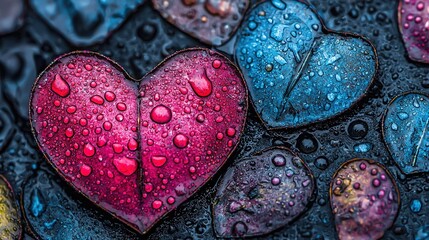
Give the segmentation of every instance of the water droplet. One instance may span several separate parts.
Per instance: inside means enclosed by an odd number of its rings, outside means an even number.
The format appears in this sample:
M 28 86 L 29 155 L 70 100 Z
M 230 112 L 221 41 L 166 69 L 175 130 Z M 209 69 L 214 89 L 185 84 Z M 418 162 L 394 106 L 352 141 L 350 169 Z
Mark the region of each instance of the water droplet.
M 221 67 L 222 63 L 221 61 L 216 59 L 216 61 L 215 59 L 212 63 L 213 68 L 217 69 Z
M 56 74 L 54 80 L 51 85 L 51 88 L 53 92 L 62 97 L 67 97 L 70 93 L 70 87 L 69 85 L 60 75 Z
M 314 164 L 317 168 L 321 170 L 325 170 L 327 168 L 329 164 L 328 159 L 327 159 L 324 157 L 317 157 L 319 158 L 315 159 Z
M 411 201 L 411 203 L 410 208 L 412 212 L 417 213 L 421 211 L 422 205 L 421 201 L 417 199 L 415 199 Z
M 203 114 L 198 114 L 196 118 L 197 122 L 200 122 L 201 123 L 205 121 L 205 115 Z
M 138 142 L 133 138 L 131 138 L 128 143 L 127 146 L 130 151 L 134 151 L 137 150 L 138 146 Z
M 161 124 L 167 123 L 171 120 L 172 116 L 172 112 L 171 112 L 170 108 L 167 107 L 163 105 L 159 105 L 152 109 L 152 110 L 150 114 L 151 119 L 155 122 Z
M 286 4 L 281 0 L 272 0 L 271 2 L 277 9 L 284 10 L 286 8 Z
M 119 153 L 118 154 L 123 152 L 123 146 L 120 144 L 114 143 L 113 145 L 112 143 L 112 147 L 115 153 Z
M 77 109 L 76 106 L 69 106 L 66 111 L 70 114 L 71 114 L 75 113 Z
M 373 146 L 371 143 L 362 143 L 360 144 L 356 144 L 354 147 L 354 151 L 356 152 L 363 153 L 367 152 L 371 150 Z
M 136 160 L 124 157 L 120 158 L 114 158 L 113 163 L 117 170 L 124 175 L 128 176 L 133 174 L 137 169 L 137 162 Z
M 74 133 L 73 129 L 71 128 L 67 128 L 65 132 L 65 135 L 70 138 L 73 137 Z
M 235 236 L 244 236 L 247 232 L 248 228 L 246 224 L 244 222 L 240 221 L 234 224 L 232 229 L 234 230 L 232 231 Z
M 201 74 L 195 74 L 192 79 L 189 80 L 189 82 L 195 94 L 201 97 L 206 97 L 210 95 L 212 91 L 212 84 L 210 80 L 208 78 L 206 72 L 206 70 L 203 70 L 205 71 Z
M 271 159 L 273 164 L 278 167 L 284 166 L 286 164 L 286 160 L 284 156 L 282 155 L 276 155 L 271 158 L 273 159 Z
M 116 98 L 116 97 L 115 93 L 111 92 L 112 91 L 108 91 L 105 93 L 105 97 L 106 101 L 111 102 L 115 100 Z
M 350 137 L 351 138 L 355 140 L 361 139 L 365 137 L 367 135 L 368 131 L 368 124 L 364 121 L 360 120 L 356 120 L 352 122 L 351 122 L 348 127 L 348 133 Z
M 158 200 L 156 200 L 152 202 L 152 206 L 154 209 L 158 209 L 161 208 L 162 204 L 163 206 L 162 201 Z
M 117 109 L 120 111 L 124 111 L 128 108 L 127 107 L 125 103 L 118 103 L 117 105 Z
M 168 196 L 167 203 L 171 205 L 175 203 L 175 198 L 171 196 L 169 198 Z
M 100 96 L 99 95 L 95 95 L 91 97 L 90 100 L 92 102 L 96 104 L 101 105 L 104 103 L 104 99 Z
M 80 168 L 80 173 L 82 176 L 86 176 L 85 177 L 90 175 L 92 171 L 92 168 L 89 166 L 85 164 L 82 164 Z
M 109 122 L 107 121 L 103 123 L 103 126 L 104 130 L 109 131 L 111 130 L 112 126 L 113 125 Z
M 279 185 L 281 181 L 280 178 L 276 177 L 274 177 L 273 179 L 272 177 L 271 183 L 274 185 Z
M 404 120 L 408 118 L 409 116 L 407 113 L 403 112 L 399 112 L 397 115 L 400 120 Z
M 228 128 L 226 131 L 227 136 L 232 137 L 234 137 L 236 133 L 236 130 L 233 128 Z
M 83 151 L 84 155 L 88 157 L 91 157 L 95 155 L 95 151 L 96 151 L 93 145 L 89 143 L 88 143 L 86 144 L 85 145 Z
M 118 116 L 117 114 L 115 118 L 118 122 L 122 122 L 124 120 L 124 116 L 121 114 L 118 114 Z
M 297 142 L 297 147 L 301 152 L 306 153 L 311 153 L 316 151 L 318 147 L 318 143 L 315 137 L 312 135 L 308 133 L 303 133 L 298 137 Z
M 165 156 L 152 156 L 151 159 L 152 163 L 155 167 L 159 167 L 163 166 L 166 163 L 167 159 Z
M 180 134 L 178 134 L 174 137 L 173 141 L 174 145 L 179 148 L 185 148 L 188 144 L 188 137 L 184 136 L 186 135 Z
M 85 64 L 84 67 L 87 71 L 91 71 L 93 69 L 92 65 L 88 64 Z

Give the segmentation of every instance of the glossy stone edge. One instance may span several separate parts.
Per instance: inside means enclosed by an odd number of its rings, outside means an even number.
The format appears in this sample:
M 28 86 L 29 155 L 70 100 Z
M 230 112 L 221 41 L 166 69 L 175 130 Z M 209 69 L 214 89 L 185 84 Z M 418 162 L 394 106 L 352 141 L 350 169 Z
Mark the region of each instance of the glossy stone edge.
M 387 168 L 382 164 L 372 159 L 364 158 L 353 158 L 344 162 L 339 166 L 338 167 L 332 175 L 331 178 L 329 186 L 329 196 L 328 194 L 330 208 L 331 210 L 331 218 L 335 218 L 335 214 L 333 212 L 333 208 L 332 204 L 331 199 L 333 195 L 333 186 L 335 182 L 335 176 L 337 176 L 340 171 L 347 165 L 354 162 L 359 161 L 365 161 L 369 163 L 370 164 L 374 164 L 376 165 L 385 171 L 388 176 L 392 181 L 392 184 L 397 194 L 398 204 L 398 212 L 397 210 L 394 220 L 393 218 L 392 226 L 386 229 L 386 230 L 392 227 L 399 215 L 399 213 L 401 209 L 401 201 L 400 192 L 397 184 L 395 180 L 396 180 Z M 334 227 L 337 239 L 338 237 L 338 233 L 335 225 Z M 336 225 L 335 220 L 334 223 Z
M 429 94 L 424 93 L 422 92 L 412 91 L 408 91 L 403 93 L 402 93 L 392 98 L 386 106 L 386 108 L 381 119 L 381 134 L 383 143 L 386 148 L 388 153 L 389 153 L 390 157 L 394 162 L 397 167 L 403 174 L 408 175 L 413 175 L 426 174 L 423 172 L 413 171 L 409 173 L 407 173 L 401 168 L 399 164 L 394 157 L 393 153 L 389 147 L 385 137 L 385 121 L 390 107 L 398 98 L 403 97 L 407 95 L 414 94 L 421 95 L 427 98 L 429 98 Z
M 42 76 L 57 64 L 57 62 L 66 57 L 76 55 L 88 55 L 107 61 L 120 72 L 124 74 L 124 78 L 135 83 L 139 83 L 170 60 L 180 54 L 195 51 L 204 51 L 211 55 L 214 53 L 220 56 L 235 69 L 243 84 L 245 92 L 243 101 L 245 104 L 244 112 L 243 112 L 245 120 L 237 133 L 239 134 L 238 142 L 232 147 L 223 164 L 219 165 L 214 171 L 216 173 L 209 177 L 197 188 L 189 195 L 192 196 L 210 181 L 223 166 L 225 166 L 228 160 L 235 152 L 240 143 L 242 134 L 244 131 L 247 121 L 247 117 L 249 105 L 247 85 L 241 72 L 234 62 L 222 53 L 208 48 L 194 47 L 196 48 L 188 48 L 177 51 L 164 59 L 147 73 L 140 79 L 132 78 L 125 69 L 115 61 L 99 53 L 91 51 L 83 50 L 73 51 L 62 55 L 54 59 L 37 77 L 33 84 L 29 101 L 29 120 L 31 131 L 39 149 L 50 166 L 54 169 L 56 174 L 65 182 L 81 195 L 91 202 L 100 210 L 104 211 L 131 228 L 139 234 L 143 235 L 150 231 L 154 226 L 160 222 L 173 211 L 177 210 L 179 206 L 168 211 L 160 218 L 147 227 L 144 231 L 140 231 L 137 227 L 119 218 L 113 213 L 101 206 L 97 204 L 85 194 L 79 190 L 70 182 L 66 178 L 53 163 L 50 158 L 45 152 L 37 137 L 37 133 L 33 124 L 33 118 L 31 112 L 34 93 L 39 81 L 41 80 Z M 183 204 L 189 200 L 187 200 L 181 204 Z
M 243 157 L 239 159 L 230 166 L 228 170 L 220 177 L 216 183 L 216 192 L 211 205 L 210 210 L 212 219 L 211 224 L 213 228 L 213 231 L 216 237 L 220 239 L 224 238 L 227 239 L 232 239 L 255 238 L 267 236 L 272 233 L 280 230 L 281 229 L 291 225 L 295 222 L 309 210 L 312 206 L 318 194 L 317 182 L 314 176 L 312 169 L 308 167 L 307 163 L 294 151 L 287 147 L 281 146 L 272 146 L 259 151 L 254 153 L 247 157 Z M 301 213 L 297 215 L 288 223 L 283 226 L 276 229 L 270 232 L 264 234 L 242 237 L 223 237 L 216 231 L 214 218 L 214 206 L 218 204 L 216 196 L 218 191 L 217 186 L 222 182 L 223 178 L 227 173 L 229 171 L 233 171 L 235 166 L 239 163 L 244 161 L 249 160 L 253 157 L 257 157 L 263 155 L 261 154 L 272 150 L 277 150 L 286 151 L 290 153 L 293 157 L 297 157 L 310 174 L 310 178 L 314 187 L 311 196 L 307 205 Z
M 252 96 L 249 97 L 249 101 L 254 109 L 257 117 L 267 130 L 296 130 L 303 127 L 309 126 L 323 122 L 326 122 L 335 118 L 345 113 L 350 111 L 354 106 L 364 98 L 367 97 L 368 93 L 373 85 L 379 73 L 379 59 L 377 50 L 373 43 L 366 37 L 362 35 L 350 32 L 344 32 L 332 30 L 328 28 L 325 24 L 323 20 L 313 5 L 309 3 L 305 0 L 295 0 L 295 1 L 306 5 L 317 17 L 319 21 L 321 26 L 321 30 L 323 34 L 335 34 L 340 36 L 347 37 L 358 38 L 365 42 L 369 44 L 373 50 L 375 59 L 374 58 L 375 64 L 374 68 L 375 70 L 373 76 L 364 92 L 361 96 L 351 103 L 350 107 L 331 116 L 317 121 L 297 125 L 293 127 L 273 127 L 269 126 L 267 122 L 264 121 L 260 115 L 256 110 L 256 107 L 253 101 Z M 242 21 L 244 22 L 249 17 L 248 13 L 252 11 L 261 4 L 265 3 L 267 1 L 260 1 L 253 5 L 252 8 L 248 9 Z M 233 53 L 234 62 L 236 66 L 239 66 L 237 56 Z M 234 49 L 236 48 L 237 40 L 234 42 Z M 237 39 L 240 37 L 237 34 Z

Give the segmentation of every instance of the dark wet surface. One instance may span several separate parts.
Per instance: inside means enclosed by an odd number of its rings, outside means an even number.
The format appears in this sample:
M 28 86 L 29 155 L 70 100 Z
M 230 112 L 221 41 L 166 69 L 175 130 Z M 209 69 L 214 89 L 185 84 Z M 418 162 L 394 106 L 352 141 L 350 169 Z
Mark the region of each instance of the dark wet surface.
M 383 239 L 413 239 L 420 230 L 420 236 L 425 232 L 429 210 L 429 174 L 407 176 L 403 174 L 390 156 L 382 140 L 381 129 L 381 119 L 388 103 L 394 96 L 407 91 L 420 91 L 429 94 L 429 68 L 423 64 L 412 62 L 408 59 L 397 25 L 397 3 L 381 0 L 311 0 L 329 28 L 340 31 L 352 31 L 366 36 L 377 48 L 379 59 L 379 73 L 367 96 L 351 109 L 334 119 L 302 128 L 283 131 L 267 131 L 250 107 L 248 122 L 241 142 L 233 156 L 215 177 L 193 197 L 153 228 L 145 237 L 152 239 L 214 239 L 210 206 L 216 190 L 215 183 L 234 161 L 274 145 L 290 147 L 306 162 L 315 176 L 317 188 L 317 197 L 309 210 L 293 223 L 268 236 L 273 239 L 335 239 L 336 235 L 328 197 L 329 183 L 333 174 L 342 163 L 356 157 L 373 159 L 385 165 L 396 180 L 401 196 L 401 204 L 398 216 L 392 228 L 388 229 Z M 21 191 L 20 186 L 24 180 L 42 169 L 51 174 L 54 179 L 59 180 L 38 149 L 31 134 L 27 117 L 29 90 L 36 76 L 57 56 L 76 49 L 41 20 L 30 8 L 24 21 L 25 25 L 16 32 L 0 37 L 0 113 L 0 173 L 6 175 L 18 195 Z M 204 45 L 181 32 L 161 18 L 149 3 L 145 3 L 115 32 L 104 43 L 86 48 L 105 54 L 119 63 L 134 77 L 140 77 L 166 56 L 182 48 Z M 70 205 L 76 211 L 86 211 L 82 204 L 96 212 L 101 211 L 60 180 L 66 199 L 77 202 Z M 109 225 L 104 213 L 92 215 L 107 226 L 127 231 L 127 227 L 122 224 Z M 4 53 L 18 54 L 14 58 Z M 88 229 L 87 225 L 81 227 L 81 231 Z

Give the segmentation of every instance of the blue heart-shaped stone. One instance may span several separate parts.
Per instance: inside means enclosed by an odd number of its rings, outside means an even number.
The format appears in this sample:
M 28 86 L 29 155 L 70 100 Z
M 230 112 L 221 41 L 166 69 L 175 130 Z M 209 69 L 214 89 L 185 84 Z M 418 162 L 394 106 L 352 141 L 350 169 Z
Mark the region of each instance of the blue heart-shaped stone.
M 429 96 L 417 93 L 406 93 L 395 98 L 388 106 L 383 122 L 383 134 L 384 140 L 393 158 L 405 174 L 424 172 L 429 172 L 429 163 L 428 159 L 429 153 Z
M 268 128 L 289 128 L 305 125 L 330 118 L 348 109 L 366 93 L 376 73 L 377 67 L 377 56 L 374 48 L 369 41 L 360 36 L 351 34 L 337 33 L 327 30 L 315 12 L 308 4 L 294 0 L 273 0 L 263 2 L 255 6 L 248 15 L 239 31 L 235 51 L 236 60 L 244 75 L 256 110 L 263 121 Z

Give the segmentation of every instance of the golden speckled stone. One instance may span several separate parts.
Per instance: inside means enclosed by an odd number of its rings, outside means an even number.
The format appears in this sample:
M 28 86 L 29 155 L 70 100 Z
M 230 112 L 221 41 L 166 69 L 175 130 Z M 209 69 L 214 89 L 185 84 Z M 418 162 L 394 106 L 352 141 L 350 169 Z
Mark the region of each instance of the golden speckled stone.
M 0 174 L 0 239 L 5 240 L 20 239 L 21 233 L 21 227 L 20 220 L 18 212 L 19 211 L 17 207 L 12 189 L 8 181 Z

